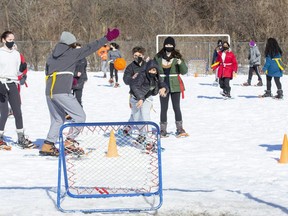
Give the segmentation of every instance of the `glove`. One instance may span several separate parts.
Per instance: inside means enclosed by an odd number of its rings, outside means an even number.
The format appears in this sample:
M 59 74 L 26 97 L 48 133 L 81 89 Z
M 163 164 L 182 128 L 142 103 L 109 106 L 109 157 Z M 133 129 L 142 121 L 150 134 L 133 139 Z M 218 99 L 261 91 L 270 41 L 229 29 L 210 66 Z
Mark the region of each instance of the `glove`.
M 27 77 L 26 73 L 25 75 L 23 75 L 19 81 L 20 83 L 20 85 L 24 85 L 26 81 Z
M 177 63 L 179 66 L 182 62 L 181 59 L 177 59 Z
M 26 70 L 27 68 L 27 63 L 25 62 L 23 63 L 21 63 L 19 69 L 20 72 L 22 72 Z
M 107 41 L 111 41 L 118 37 L 120 33 L 119 29 L 116 28 L 111 31 L 110 30 L 108 27 L 108 33 L 107 31 L 106 38 L 109 40 Z

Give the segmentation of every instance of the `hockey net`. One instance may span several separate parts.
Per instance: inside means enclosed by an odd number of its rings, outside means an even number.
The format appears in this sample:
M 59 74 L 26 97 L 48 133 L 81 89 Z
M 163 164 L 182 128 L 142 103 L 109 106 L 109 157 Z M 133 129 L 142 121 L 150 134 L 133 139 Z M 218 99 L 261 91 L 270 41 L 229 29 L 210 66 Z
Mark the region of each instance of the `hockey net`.
M 155 123 L 141 122 L 135 123 L 102 123 L 68 124 L 64 125 L 61 134 L 58 179 L 58 196 L 57 203 L 59 209 L 63 211 L 99 212 L 120 211 L 144 211 L 155 210 L 161 206 L 162 199 L 161 166 L 160 158 L 161 151 L 159 135 L 159 128 Z M 64 149 L 65 135 L 72 132 L 78 134 L 77 140 L 80 144 L 80 147 L 84 149 L 84 153 L 79 153 L 67 154 Z M 60 184 L 63 177 L 64 179 L 64 185 Z M 65 195 L 65 202 L 62 201 Z

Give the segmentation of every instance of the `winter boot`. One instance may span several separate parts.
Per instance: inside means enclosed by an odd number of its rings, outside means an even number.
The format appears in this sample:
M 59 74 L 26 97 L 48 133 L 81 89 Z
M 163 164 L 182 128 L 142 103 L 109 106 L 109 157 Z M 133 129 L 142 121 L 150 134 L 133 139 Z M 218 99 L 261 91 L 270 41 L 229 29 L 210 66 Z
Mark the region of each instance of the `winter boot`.
M 0 150 L 11 150 L 11 146 L 8 146 L 6 142 L 4 140 L 4 135 L 3 137 L 4 132 L 2 130 L 0 133 Z
M 113 78 L 110 78 L 108 82 L 112 85 L 114 82 Z
M 55 157 L 59 156 L 59 150 L 55 147 L 54 143 L 49 141 L 45 140 L 42 146 L 41 151 L 39 151 L 40 156 L 57 156 Z
M 161 136 L 162 138 L 167 137 L 168 137 L 167 130 L 167 122 L 161 122 L 160 125 L 160 130 Z
M 271 90 L 265 90 L 265 93 L 260 97 L 272 97 L 272 95 Z
M 116 82 L 114 86 L 114 88 L 116 88 L 120 87 L 119 83 Z
M 257 86 L 263 86 L 263 84 L 262 80 L 259 80 L 257 84 Z
M 18 140 L 17 145 L 24 149 L 33 149 L 38 148 L 35 144 L 26 137 L 25 136 L 23 130 L 21 129 L 22 130 L 17 130 Z
M 183 121 L 177 121 L 175 122 L 176 124 L 176 130 L 177 128 L 176 132 L 176 136 L 179 137 L 184 137 L 188 136 L 188 135 L 184 129 L 183 128 Z
M 242 86 L 250 86 L 252 84 L 248 82 L 246 82 L 242 84 L 244 85 Z
M 67 138 L 64 143 L 65 151 L 68 154 L 72 154 L 83 155 L 85 153 L 83 149 L 80 146 L 79 148 L 79 143 L 75 140 L 71 138 Z
M 277 95 L 274 97 L 277 99 L 282 99 L 283 97 L 283 90 L 279 89 L 277 92 Z

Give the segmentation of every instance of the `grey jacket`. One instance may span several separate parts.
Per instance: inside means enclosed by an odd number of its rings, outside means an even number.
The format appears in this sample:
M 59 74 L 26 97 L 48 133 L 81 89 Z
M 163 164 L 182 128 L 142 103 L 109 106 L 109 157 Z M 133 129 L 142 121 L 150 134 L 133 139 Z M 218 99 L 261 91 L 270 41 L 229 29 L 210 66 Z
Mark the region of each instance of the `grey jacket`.
M 46 64 L 46 71 L 45 69 L 46 77 L 46 92 L 45 90 L 46 95 L 59 94 L 67 93 L 71 93 L 71 89 L 73 80 L 73 74 L 75 70 L 77 62 L 82 59 L 92 54 L 102 47 L 106 43 L 109 41 L 104 37 L 100 39 L 90 43 L 83 47 L 78 49 L 74 49 L 67 45 L 62 43 L 57 44 L 52 52 L 47 59 Z M 53 79 L 52 75 L 55 71 L 57 75 L 55 76 L 56 80 L 53 89 L 51 89 L 52 83 L 52 79 Z
M 122 57 L 120 51 L 118 50 L 110 50 L 108 53 L 108 60 L 107 58 L 108 61 L 112 60 L 113 63 L 117 58 L 121 58 Z
M 248 59 L 249 59 L 249 66 L 252 67 L 256 65 L 259 66 L 261 63 L 261 55 L 259 50 L 257 46 L 256 45 L 252 47 L 250 47 Z

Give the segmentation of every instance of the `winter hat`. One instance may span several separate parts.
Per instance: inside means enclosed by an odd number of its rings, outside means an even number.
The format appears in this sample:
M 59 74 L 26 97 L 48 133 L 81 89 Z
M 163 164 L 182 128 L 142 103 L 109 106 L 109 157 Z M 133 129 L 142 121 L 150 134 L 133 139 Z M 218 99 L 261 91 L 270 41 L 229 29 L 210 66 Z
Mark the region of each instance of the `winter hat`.
M 222 40 L 218 40 L 217 45 L 218 46 L 222 46 L 222 42 L 223 44 Z
M 167 37 L 164 41 L 163 47 L 164 46 L 165 48 L 165 45 L 170 44 L 174 46 L 175 47 L 176 46 L 174 38 L 170 37 Z
M 71 33 L 66 31 L 63 31 L 60 38 L 60 43 L 63 43 L 69 45 L 75 43 L 77 41 L 75 36 Z
M 254 45 L 255 47 L 255 41 L 252 40 L 249 42 L 249 46 L 253 47 Z

